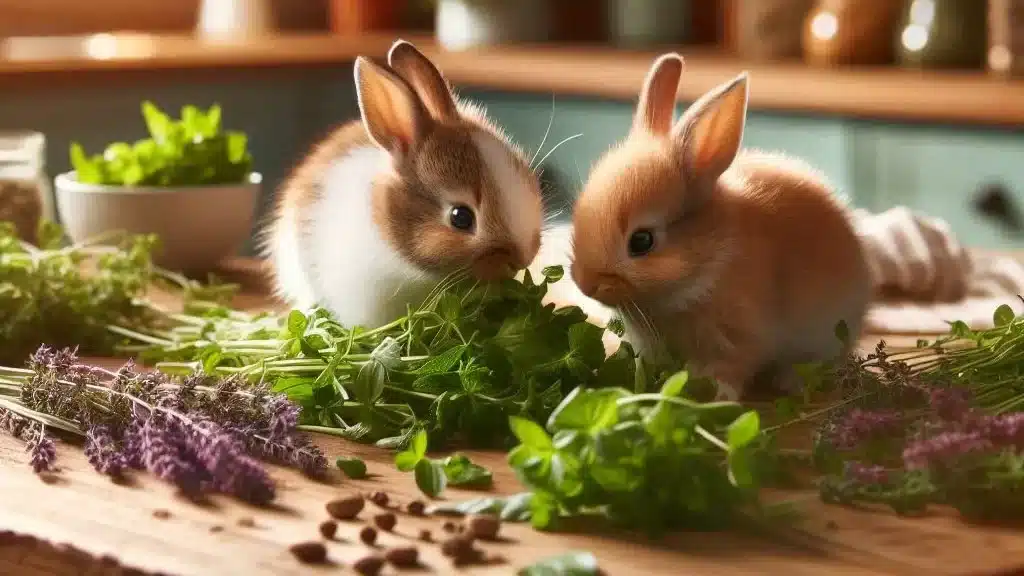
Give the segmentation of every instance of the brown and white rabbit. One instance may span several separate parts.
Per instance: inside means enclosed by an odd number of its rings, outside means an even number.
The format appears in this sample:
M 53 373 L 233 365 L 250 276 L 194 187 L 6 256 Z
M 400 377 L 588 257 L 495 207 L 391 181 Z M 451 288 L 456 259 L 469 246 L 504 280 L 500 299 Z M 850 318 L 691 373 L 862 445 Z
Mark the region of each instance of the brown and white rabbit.
M 703 95 L 673 124 L 674 106 L 684 60 L 676 54 L 665 54 L 654 63 L 644 83 L 630 135 L 595 164 L 574 209 L 571 276 L 584 295 L 619 311 L 627 325 L 627 338 L 648 354 L 668 354 L 673 360 L 685 360 L 696 375 L 716 378 L 721 399 L 741 399 L 756 376 L 775 376 L 777 385 L 796 386 L 792 364 L 832 359 L 845 350 L 834 330 L 844 320 L 854 343 L 860 332 L 872 289 L 868 267 L 848 210 L 819 175 L 802 162 L 767 153 L 740 151 L 748 99 L 748 77 L 745 73 Z
M 286 180 L 264 240 L 264 251 L 270 262 L 278 294 L 296 307 L 325 306 L 343 325 L 379 326 L 406 314 L 407 305 L 416 306 L 441 280 L 463 271 L 483 280 L 510 277 L 531 262 L 539 247 L 543 213 L 540 184 L 523 153 L 487 117 L 480 107 L 458 100 L 436 67 L 410 43 L 398 40 L 389 51 L 387 67 L 360 56 L 355 62 L 354 73 L 361 119 L 346 123 L 319 144 Z

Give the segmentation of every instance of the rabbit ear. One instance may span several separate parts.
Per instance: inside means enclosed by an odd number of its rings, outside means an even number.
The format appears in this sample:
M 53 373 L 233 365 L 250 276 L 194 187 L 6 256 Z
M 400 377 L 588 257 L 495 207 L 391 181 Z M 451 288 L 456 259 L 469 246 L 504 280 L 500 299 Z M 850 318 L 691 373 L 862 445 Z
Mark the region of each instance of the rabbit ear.
M 398 76 L 364 57 L 358 57 L 355 62 L 354 71 L 358 103 L 362 119 L 367 132 L 377 145 L 395 156 L 404 157 L 418 144 L 426 128 L 427 118 L 422 106 L 407 83 Z
M 748 74 L 744 72 L 732 80 L 717 87 L 697 100 L 684 114 L 677 125 L 674 134 L 688 172 L 700 178 L 715 180 L 731 165 L 739 151 L 744 130 L 748 97 Z
M 682 57 L 675 53 L 668 53 L 659 57 L 653 64 L 646 77 L 641 91 L 633 124 L 633 130 L 659 135 L 669 134 L 673 118 L 678 87 L 684 64 Z
M 451 90 L 439 70 L 417 49 L 409 42 L 399 39 L 392 46 L 388 54 L 388 65 L 406 80 L 421 99 L 424 106 L 433 118 L 443 121 L 450 121 L 458 118 L 458 113 Z

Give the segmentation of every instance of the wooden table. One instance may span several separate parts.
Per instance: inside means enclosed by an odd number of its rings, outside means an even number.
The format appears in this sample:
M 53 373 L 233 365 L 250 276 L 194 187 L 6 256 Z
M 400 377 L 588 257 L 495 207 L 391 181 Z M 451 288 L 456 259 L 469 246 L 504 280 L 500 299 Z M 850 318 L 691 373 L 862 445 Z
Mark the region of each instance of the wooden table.
M 336 573 L 368 552 L 357 536 L 377 507 L 368 503 L 357 522 L 340 524 L 337 538 L 329 544 L 330 567 L 308 568 L 298 563 L 287 550 L 294 542 L 319 539 L 317 525 L 327 517 L 323 504 L 332 498 L 357 492 L 385 490 L 401 504 L 420 497 L 412 476 L 395 470 L 389 451 L 320 436 L 318 442 L 330 458 L 351 454 L 366 459 L 372 479 L 356 481 L 337 477 L 324 484 L 311 481 L 290 470 L 271 468 L 281 488 L 273 509 L 257 509 L 227 498 L 215 497 L 203 507 L 180 499 L 166 484 L 140 473 L 131 485 L 117 485 L 93 471 L 77 446 L 59 446 L 60 473 L 52 484 L 31 473 L 22 443 L 0 434 L 0 528 L 39 539 L 0 537 L 0 575 L 109 574 L 121 573 L 86 557 L 114 556 L 122 565 L 145 571 L 179 575 L 276 575 Z M 800 499 L 799 521 L 770 535 L 749 533 L 681 534 L 659 541 L 594 534 L 542 534 L 521 523 L 502 526 L 505 541 L 481 546 L 508 559 L 508 563 L 455 571 L 436 545 L 417 543 L 426 569 L 435 573 L 507 574 L 536 560 L 568 550 L 593 551 L 607 575 L 660 574 L 736 575 L 741 574 L 831 575 L 904 574 L 994 575 L 1024 572 L 1024 535 L 1011 528 L 968 526 L 951 513 L 938 512 L 916 519 L 900 518 L 886 512 L 823 505 L 812 492 L 781 495 Z M 421 528 L 431 528 L 436 540 L 444 536 L 441 519 L 400 516 L 396 531 L 379 537 L 380 548 L 413 543 Z M 521 489 L 500 453 L 469 452 L 470 457 L 494 471 L 496 492 L 510 494 Z M 459 500 L 481 495 L 477 492 L 449 488 L 442 499 Z M 265 307 L 267 299 L 250 293 L 239 302 L 247 306 Z M 73 545 L 80 553 L 43 545 L 40 541 Z M 867 337 L 864 345 L 873 346 L 878 337 Z

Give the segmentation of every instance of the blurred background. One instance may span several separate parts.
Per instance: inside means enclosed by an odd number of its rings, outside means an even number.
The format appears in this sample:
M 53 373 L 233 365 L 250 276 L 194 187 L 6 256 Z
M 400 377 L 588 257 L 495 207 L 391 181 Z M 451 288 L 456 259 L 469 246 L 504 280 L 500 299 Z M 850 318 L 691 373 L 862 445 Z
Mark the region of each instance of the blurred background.
M 582 133 L 547 156 L 544 175 L 568 204 L 595 158 L 626 133 L 642 77 L 659 51 L 678 50 L 688 62 L 680 92 L 680 110 L 705 90 L 745 69 L 751 71 L 751 110 L 744 145 L 796 154 L 819 167 L 856 206 L 876 211 L 902 205 L 946 219 L 963 243 L 981 248 L 1021 249 L 1018 207 L 1024 200 L 1024 81 L 1024 0 L 173 0 L 0 0 L 0 220 L 53 211 L 51 177 L 69 169 L 68 148 L 72 140 L 97 153 L 114 141 L 140 139 L 146 132 L 138 107 L 145 99 L 173 112 L 185 105 L 222 106 L 224 125 L 247 133 L 256 169 L 263 174 L 262 215 L 286 172 L 335 124 L 356 116 L 351 60 L 359 53 L 381 58 L 394 38 L 405 37 L 424 50 L 466 97 L 481 101 L 517 142 L 533 153 L 552 124 L 540 157 L 561 140 Z M 38 185 L 13 184 L 18 166 L 37 175 Z

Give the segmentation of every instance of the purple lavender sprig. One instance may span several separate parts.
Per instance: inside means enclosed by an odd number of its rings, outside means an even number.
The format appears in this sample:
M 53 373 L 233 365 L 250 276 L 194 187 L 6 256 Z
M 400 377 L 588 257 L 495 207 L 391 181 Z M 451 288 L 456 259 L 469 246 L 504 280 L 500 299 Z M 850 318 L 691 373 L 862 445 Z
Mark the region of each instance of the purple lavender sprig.
M 26 445 L 26 450 L 30 455 L 30 464 L 35 473 L 52 472 L 55 468 L 56 454 L 56 449 L 52 439 L 47 436 L 44 425 L 41 424 L 35 427 L 36 431 L 32 438 Z
M 19 401 L 31 410 L 55 416 L 81 431 L 85 437 L 85 453 L 90 463 L 98 472 L 116 477 L 131 469 L 144 469 L 190 494 L 212 491 L 230 494 L 260 505 L 271 501 L 276 493 L 273 481 L 259 461 L 264 460 L 297 468 L 314 477 L 329 468 L 326 457 L 297 428 L 300 408 L 281 394 L 272 394 L 264 387 L 249 387 L 239 377 L 219 378 L 197 375 L 178 381 L 160 373 L 139 373 L 129 361 L 117 373 L 79 363 L 75 350 L 55 350 L 42 345 L 29 361 L 30 375 L 24 376 Z M 0 411 L 0 426 L 9 433 L 28 441 L 32 466 L 38 470 L 51 469 L 56 456 L 52 440 L 42 431 L 28 430 L 28 420 L 9 411 Z

